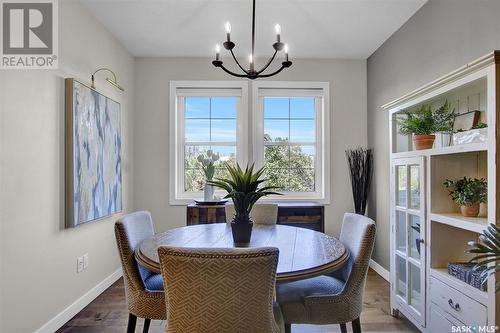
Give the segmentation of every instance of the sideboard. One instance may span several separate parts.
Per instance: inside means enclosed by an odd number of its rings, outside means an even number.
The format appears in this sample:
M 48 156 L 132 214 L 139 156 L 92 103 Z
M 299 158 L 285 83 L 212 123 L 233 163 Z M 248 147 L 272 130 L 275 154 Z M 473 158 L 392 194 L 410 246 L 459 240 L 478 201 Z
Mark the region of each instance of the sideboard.
M 278 202 L 278 213 L 277 224 L 286 225 L 305 228 L 321 232 L 324 232 L 324 206 L 318 203 L 312 202 Z M 192 203 L 187 206 L 187 225 L 205 224 L 214 223 L 222 223 L 226 222 L 225 209 L 225 205 L 212 206 L 214 205 L 199 205 Z

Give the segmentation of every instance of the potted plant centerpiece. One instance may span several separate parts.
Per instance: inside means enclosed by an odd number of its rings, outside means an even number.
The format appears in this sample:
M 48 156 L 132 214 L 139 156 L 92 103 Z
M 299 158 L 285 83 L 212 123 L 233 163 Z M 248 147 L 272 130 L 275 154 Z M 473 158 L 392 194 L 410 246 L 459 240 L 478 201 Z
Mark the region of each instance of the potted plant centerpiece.
M 456 203 L 460 205 L 461 214 L 465 217 L 477 217 L 480 209 L 480 203 L 487 203 L 487 183 L 485 179 L 481 178 L 482 179 L 464 177 L 464 178 L 456 180 L 451 180 L 447 179 L 444 183 L 444 186 L 449 189 L 449 194 Z
M 261 179 L 265 169 L 264 167 L 254 172 L 254 165 L 247 165 L 244 171 L 237 163 L 235 167 L 226 162 L 224 164 L 229 173 L 229 178 L 215 178 L 215 180 L 208 181 L 207 183 L 227 191 L 225 198 L 231 198 L 234 204 L 235 214 L 231 223 L 233 239 L 235 243 L 247 243 L 250 241 L 253 225 L 250 215 L 252 209 L 255 203 L 262 197 L 270 195 L 279 195 L 281 194 L 273 191 L 278 187 L 272 186 L 264 186 L 259 188 L 260 184 L 264 183 L 268 179 Z
M 399 127 L 399 133 L 403 135 L 412 135 L 412 139 L 415 146 L 416 150 L 428 149 L 432 148 L 435 140 L 435 133 L 442 132 L 451 132 L 455 115 L 454 108 L 452 111 L 450 103 L 447 100 L 442 106 L 433 111 L 430 105 L 421 105 L 416 111 L 412 112 L 407 111 L 403 113 L 407 116 L 406 117 L 398 121 Z
M 214 196 L 215 190 L 214 186 L 208 183 L 213 179 L 215 172 L 215 164 L 220 158 L 219 154 L 215 153 L 211 150 L 206 151 L 208 152 L 198 155 L 197 160 L 201 163 L 203 171 L 205 175 L 204 196 L 204 201 L 210 201 L 214 200 Z

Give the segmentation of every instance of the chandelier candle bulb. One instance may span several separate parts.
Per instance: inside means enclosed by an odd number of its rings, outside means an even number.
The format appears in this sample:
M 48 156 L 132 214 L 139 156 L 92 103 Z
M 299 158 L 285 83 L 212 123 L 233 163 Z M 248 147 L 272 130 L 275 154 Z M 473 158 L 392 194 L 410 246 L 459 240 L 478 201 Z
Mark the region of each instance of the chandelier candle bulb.
M 215 47 L 216 55 L 216 61 L 219 61 L 220 59 L 220 45 L 218 44 L 217 43 Z
M 288 49 L 289 51 L 288 46 L 288 44 L 285 44 L 284 47 L 285 57 L 285 61 L 289 61 L 288 54 Z
M 278 43 L 280 42 L 281 26 L 278 24 L 275 25 L 276 38 Z
M 225 27 L 227 39 L 228 43 L 230 40 L 231 26 L 230 22 L 226 22 L 225 25 Z

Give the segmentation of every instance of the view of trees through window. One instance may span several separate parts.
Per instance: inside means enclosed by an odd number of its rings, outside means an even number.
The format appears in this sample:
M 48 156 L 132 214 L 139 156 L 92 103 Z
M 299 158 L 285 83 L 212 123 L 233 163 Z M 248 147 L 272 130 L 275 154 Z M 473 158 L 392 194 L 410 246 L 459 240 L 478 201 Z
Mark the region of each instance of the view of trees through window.
M 268 184 L 280 187 L 282 192 L 315 192 L 315 152 L 316 138 L 315 97 L 265 97 L 263 102 L 264 110 L 264 159 L 266 167 L 266 176 L 269 180 Z M 206 155 L 209 150 L 220 155 L 220 159 L 215 163 L 216 167 L 215 177 L 226 177 L 226 172 L 223 166 L 223 162 L 236 163 L 236 127 L 237 97 L 186 97 L 184 117 L 185 142 L 184 146 L 185 164 L 184 189 L 189 192 L 202 190 L 205 180 L 198 158 L 199 154 Z
M 284 192 L 315 192 L 315 146 L 316 142 L 315 101 L 314 97 L 265 97 L 263 102 L 264 112 L 264 159 L 266 166 L 266 174 L 270 185 L 279 186 Z

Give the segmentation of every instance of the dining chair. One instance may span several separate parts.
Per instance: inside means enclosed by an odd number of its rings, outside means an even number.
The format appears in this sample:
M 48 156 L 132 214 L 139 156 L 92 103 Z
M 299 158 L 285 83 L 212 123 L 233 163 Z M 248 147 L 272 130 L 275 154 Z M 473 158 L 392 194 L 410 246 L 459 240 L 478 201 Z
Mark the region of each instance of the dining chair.
M 146 211 L 139 211 L 121 217 L 115 224 L 115 234 L 122 265 L 126 300 L 129 312 L 127 332 L 130 333 L 135 331 L 137 316 L 145 319 L 143 330 L 144 333 L 148 333 L 151 320 L 167 320 L 166 311 L 165 294 L 163 290 L 163 281 L 160 274 L 155 274 L 140 266 L 136 261 L 134 255 L 135 250 L 140 243 L 145 239 L 154 235 L 154 229 L 152 219 L 150 213 Z
M 165 282 L 168 318 L 165 333 L 235 333 L 276 333 L 284 331 L 283 319 L 278 305 L 273 301 L 279 250 L 271 247 L 239 249 L 231 248 L 217 249 L 160 247 L 158 251 L 162 274 Z
M 361 327 L 359 318 L 362 310 L 364 290 L 369 263 L 373 249 L 376 230 L 375 222 L 369 218 L 361 215 L 345 213 L 341 231 L 340 240 L 349 251 L 350 256 L 346 264 L 339 270 L 326 275 L 277 285 L 277 300 L 281 307 L 285 323 L 285 332 L 291 332 L 291 323 L 316 324 L 340 324 L 341 332 L 347 333 L 346 323 L 352 322 L 353 333 L 361 333 Z
M 272 225 L 277 223 L 278 208 L 278 204 L 268 203 L 260 203 L 254 205 L 251 212 L 251 218 L 254 223 L 259 224 L 263 224 Z M 225 208 L 226 220 L 227 223 L 231 223 L 232 220 L 235 214 L 234 204 L 226 204 Z

